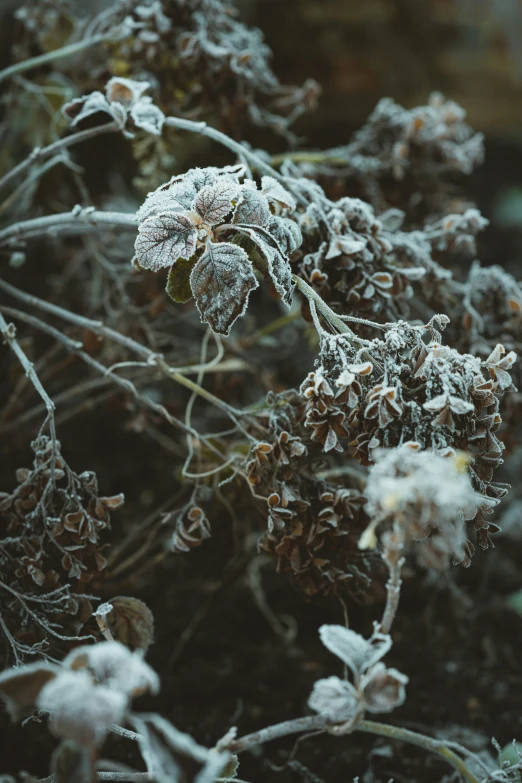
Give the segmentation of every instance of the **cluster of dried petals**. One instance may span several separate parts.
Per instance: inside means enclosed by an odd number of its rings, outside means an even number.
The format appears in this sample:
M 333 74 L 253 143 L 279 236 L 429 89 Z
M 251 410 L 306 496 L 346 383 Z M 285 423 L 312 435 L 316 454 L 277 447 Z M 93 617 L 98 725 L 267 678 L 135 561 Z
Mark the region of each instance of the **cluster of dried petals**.
M 167 107 L 192 113 L 203 106 L 214 106 L 220 117 L 220 124 L 226 123 L 237 134 L 239 121 L 246 117 L 254 124 L 291 137 L 289 127 L 302 113 L 314 107 L 320 91 L 318 83 L 308 79 L 301 87 L 281 85 L 270 66 L 271 51 L 264 42 L 261 30 L 247 26 L 238 20 L 228 4 L 219 0 L 209 3 L 204 0 L 174 0 L 168 4 L 150 0 L 134 4 L 130 14 L 128 4 L 121 0 L 123 23 L 129 34 L 117 47 L 119 61 L 128 61 L 131 67 L 152 73 L 162 85 L 162 101 Z M 165 71 L 176 68 L 176 90 L 170 87 L 171 80 L 165 77 Z
M 259 541 L 259 549 L 275 557 L 278 571 L 289 575 L 296 586 L 307 595 L 332 594 L 347 590 L 353 594 L 361 593 L 369 584 L 369 564 L 366 555 L 359 550 L 357 544 L 362 531 L 367 523 L 363 508 L 366 499 L 357 490 L 332 488 L 321 482 L 302 482 L 295 488 L 283 481 L 268 497 L 268 515 L 267 530 Z
M 375 713 L 383 713 L 390 712 L 405 701 L 405 688 L 409 678 L 393 668 L 387 668 L 380 660 L 391 649 L 391 638 L 387 635 L 376 633 L 368 641 L 352 630 L 339 625 L 324 625 L 319 629 L 322 643 L 341 660 L 350 670 L 354 682 L 334 676 L 317 681 L 308 702 L 310 708 L 327 718 L 333 724 L 329 732 L 336 734 L 344 734 L 353 731 L 366 712 Z
M 200 546 L 203 542 L 211 537 L 211 530 L 210 523 L 203 509 L 199 506 L 193 505 L 185 512 L 179 515 L 176 522 L 176 526 L 169 544 L 169 549 L 176 553 L 184 553 L 188 552 L 192 549 Z
M 339 336 L 323 339 L 321 360 L 316 370 L 307 377 L 300 391 L 306 407 L 304 425 L 310 432 L 310 438 L 322 443 L 324 451 L 334 449 L 342 451 L 351 445 L 355 457 L 366 465 L 372 464 L 377 448 L 394 448 L 409 441 L 418 444 L 418 448 L 443 456 L 454 456 L 458 451 L 468 455 L 471 483 L 481 497 L 473 519 L 479 545 L 485 549 L 490 543 L 488 530 L 497 528 L 486 519 L 507 489 L 493 482 L 493 471 L 502 461 L 503 445 L 495 434 L 501 422 L 499 403 L 503 395 L 512 388 L 510 372 L 516 356 L 498 345 L 484 361 L 441 344 L 440 337 L 431 323 L 426 327 L 432 334 L 432 341 L 428 344 L 423 341 L 423 329 L 399 322 L 386 331 L 383 339 L 375 339 L 360 349 L 353 346 L 349 337 Z M 337 390 L 349 389 L 342 397 Z M 448 320 L 438 317 L 442 326 Z
M 16 574 L 20 580 L 30 578 L 33 584 L 50 590 L 64 582 L 64 576 L 86 583 L 104 570 L 107 563 L 104 553 L 103 534 L 110 529 L 110 512 L 120 507 L 125 500 L 122 494 L 109 497 L 100 496 L 96 475 L 88 470 L 76 475 L 59 455 L 60 443 L 54 448 L 50 439 L 41 436 L 33 445 L 35 456 L 32 470 L 24 468 L 17 471 L 18 487 L 11 493 L 2 493 L 0 500 L 0 515 L 10 536 L 8 548 L 21 559 Z

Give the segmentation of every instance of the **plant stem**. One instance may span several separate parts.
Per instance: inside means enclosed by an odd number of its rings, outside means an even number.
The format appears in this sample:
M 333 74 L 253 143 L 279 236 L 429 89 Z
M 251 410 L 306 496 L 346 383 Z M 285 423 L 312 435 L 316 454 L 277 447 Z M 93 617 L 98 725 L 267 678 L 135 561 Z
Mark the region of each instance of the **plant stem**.
M 439 756 L 448 762 L 469 783 L 480 783 L 479 779 L 471 772 L 464 761 L 454 752 L 438 741 L 419 733 L 402 728 L 377 722 L 362 720 L 357 725 L 355 730 L 376 735 L 407 742 Z
M 205 136 L 223 145 L 236 154 L 240 159 L 244 158 L 253 165 L 255 169 L 266 175 L 273 177 L 280 182 L 289 190 L 290 190 L 300 203 L 307 204 L 301 192 L 292 182 L 289 178 L 283 176 L 271 166 L 244 145 L 232 139 L 225 134 L 208 125 L 204 122 L 198 122 L 170 116 L 165 119 L 165 126 L 171 127 Z
M 90 37 L 43 54 L 14 64 L 5 69 L 0 72 L 0 83 L 5 80 L 19 74 L 32 69 L 81 52 L 100 43 L 116 42 L 122 39 L 122 35 L 117 35 L 113 34 L 104 34 Z
M 53 236 L 64 233 L 71 232 L 77 234 L 88 232 L 101 227 L 118 228 L 135 231 L 139 225 L 135 214 L 114 212 L 105 212 L 87 208 L 85 209 L 76 209 L 70 212 L 62 213 L 31 219 L 14 224 L 0 231 L 0 245 L 10 243 L 14 240 L 22 240 L 42 236 Z
M 8 324 L 0 312 L 0 332 L 3 336 L 6 343 L 8 344 L 15 354 L 26 375 L 31 381 L 35 389 L 41 398 L 46 408 L 52 443 L 56 445 L 55 415 L 55 405 L 44 388 L 34 368 L 33 364 L 28 358 L 16 339 L 16 330 L 13 324 Z
M 116 122 L 109 122 L 65 137 L 56 141 L 45 147 L 41 148 L 35 148 L 31 154 L 24 160 L 4 175 L 0 180 L 0 190 L 13 180 L 20 176 L 34 164 L 64 150 L 69 147 L 88 139 L 94 138 L 104 133 L 112 132 L 120 130 Z
M 310 301 L 314 303 L 319 311 L 330 324 L 337 329 L 339 333 L 343 333 L 349 335 L 351 339 L 361 344 L 367 344 L 367 341 L 363 340 L 356 335 L 344 322 L 324 301 L 320 296 L 306 281 L 294 274 L 291 276 L 297 287 L 306 297 Z
M 387 564 L 389 571 L 389 578 L 386 585 L 387 595 L 385 608 L 379 629 L 382 634 L 389 634 L 397 612 L 399 604 L 401 587 L 402 586 L 401 571 L 405 561 L 405 558 L 400 558 L 397 562 L 391 561 L 383 557 Z
M 471 772 L 464 761 L 455 753 L 443 744 L 431 738 L 419 733 L 399 727 L 367 720 L 360 720 L 352 730 L 371 734 L 409 743 L 441 757 L 457 770 L 468 783 L 480 783 L 479 779 Z M 231 753 L 238 754 L 257 746 L 293 734 L 314 731 L 326 731 L 334 725 L 330 719 L 320 715 L 314 715 L 284 722 L 266 728 L 232 741 L 226 747 Z
M 329 150 L 321 151 L 311 151 L 302 150 L 298 151 L 293 151 L 277 154 L 271 157 L 271 165 L 278 166 L 288 159 L 296 163 L 309 163 L 314 164 L 327 162 L 332 165 L 348 166 L 348 162 L 347 158 L 337 157 L 331 155 Z

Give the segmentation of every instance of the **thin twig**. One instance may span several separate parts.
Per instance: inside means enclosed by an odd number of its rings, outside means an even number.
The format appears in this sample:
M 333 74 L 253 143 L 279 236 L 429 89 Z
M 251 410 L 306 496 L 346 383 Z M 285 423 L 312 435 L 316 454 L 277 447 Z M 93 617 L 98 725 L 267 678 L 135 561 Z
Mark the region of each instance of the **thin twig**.
M 40 396 L 44 404 L 47 411 L 47 417 L 52 442 L 54 448 L 56 443 L 55 415 L 55 405 L 44 388 L 34 368 L 33 363 L 29 360 L 16 339 L 16 329 L 14 324 L 8 324 L 0 312 L 0 330 L 6 342 L 13 351 L 25 372 L 26 376 L 30 379 L 35 389 Z
M 32 58 L 27 59 L 12 65 L 0 72 L 0 83 L 3 81 L 16 75 L 63 58 L 77 54 L 100 43 L 105 43 L 116 42 L 123 39 L 122 34 L 116 35 L 114 33 L 93 36 Z
M 385 737 L 400 741 L 407 742 L 441 757 L 463 776 L 467 783 L 481 783 L 478 779 L 469 769 L 464 761 L 455 753 L 442 743 L 425 735 L 396 726 L 361 719 L 356 725 L 353 730 Z M 314 731 L 326 731 L 334 725 L 331 720 L 320 714 L 283 722 L 266 728 L 230 742 L 226 749 L 233 753 L 238 754 L 257 746 L 283 737 L 298 733 Z
M 165 122 L 165 126 L 187 131 L 205 136 L 219 143 L 229 149 L 237 155 L 240 160 L 244 159 L 253 165 L 255 169 L 266 175 L 273 177 L 284 185 L 288 190 L 292 192 L 299 202 L 306 205 L 308 202 L 303 196 L 302 190 L 298 188 L 290 178 L 283 176 L 269 164 L 245 146 L 229 137 L 225 134 L 208 125 L 204 122 L 197 122 L 181 118 L 171 116 L 166 118 Z
M 35 148 L 29 156 L 5 174 L 0 180 L 0 190 L 5 187 L 12 181 L 28 170 L 31 166 L 64 150 L 74 145 L 106 133 L 118 131 L 119 127 L 116 122 L 110 122 L 78 132 L 60 139 L 43 148 Z
M 138 224 L 136 215 L 131 213 L 107 212 L 88 207 L 75 209 L 69 212 L 39 217 L 16 223 L 0 231 L 0 245 L 13 244 L 16 240 L 24 241 L 32 238 L 44 236 L 52 237 L 65 233 L 81 234 L 102 228 L 118 228 L 133 231 L 137 230 Z

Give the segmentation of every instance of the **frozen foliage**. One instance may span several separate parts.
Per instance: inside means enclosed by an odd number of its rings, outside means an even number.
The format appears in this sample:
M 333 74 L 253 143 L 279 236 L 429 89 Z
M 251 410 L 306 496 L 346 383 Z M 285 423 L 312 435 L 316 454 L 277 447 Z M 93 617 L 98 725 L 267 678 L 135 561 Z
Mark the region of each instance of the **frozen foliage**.
M 144 661 L 139 653 L 133 653 L 118 642 L 102 642 L 96 645 L 84 646 L 76 649 L 66 657 L 61 667 L 40 663 L 4 672 L 0 679 L 0 696 L 6 700 L 12 715 L 18 717 L 21 711 L 29 711 L 35 707 L 49 713 L 50 727 L 59 737 L 71 740 L 82 746 L 98 746 L 103 743 L 111 725 L 122 721 L 133 698 L 148 691 L 156 694 L 159 689 L 159 680 L 156 674 Z
M 259 286 L 254 268 L 270 280 L 278 294 L 288 306 L 292 301 L 293 285 L 289 258 L 302 241 L 298 224 L 285 215 L 296 208 L 294 198 L 271 176 L 262 177 L 260 190 L 254 181 L 246 179 L 243 166 L 222 168 L 193 169 L 180 177 L 175 177 L 149 195 L 137 214 L 140 224 L 135 246 L 137 263 L 143 268 L 157 271 L 164 267 L 170 269 L 167 291 L 174 301 L 185 301 L 193 295 L 203 321 L 209 324 L 216 333 L 227 334 L 236 319 L 245 312 L 250 292 Z
M 165 117 L 163 112 L 152 103 L 152 98 L 142 95 L 150 86 L 149 82 L 144 81 L 140 82 L 120 77 L 112 77 L 107 84 L 104 96 L 101 92 L 96 91 L 87 96 L 75 99 L 64 106 L 63 112 L 71 121 L 71 126 L 75 126 L 88 117 L 102 112 L 108 114 L 123 132 L 125 136 L 132 138 L 134 134 L 133 129 L 138 128 L 152 134 L 160 135 Z
M 235 9 L 221 0 L 173 0 L 168 4 L 153 0 L 119 0 L 121 18 L 130 35 L 119 47 L 120 56 L 131 61 L 135 69 L 152 71 L 161 83 L 162 65 L 177 57 L 179 76 L 175 97 L 163 88 L 163 99 L 168 104 L 178 103 L 180 94 L 183 98 L 182 108 L 188 110 L 201 109 L 202 105 L 216 104 L 223 119 L 234 118 L 236 123 L 241 114 L 246 114 L 251 123 L 291 137 L 289 127 L 301 114 L 314 106 L 320 91 L 318 84 L 310 79 L 300 87 L 282 86 L 270 66 L 271 51 L 264 42 L 261 30 L 247 26 L 238 20 Z
M 398 448 L 379 451 L 374 454 L 375 464 L 370 468 L 365 493 L 367 500 L 366 512 L 377 525 L 389 520 L 408 542 L 412 540 L 422 542 L 416 557 L 425 565 L 446 566 L 451 558 L 460 563 L 466 556 L 466 539 L 464 520 L 475 516 L 482 500 L 472 487 L 464 465 L 460 464 L 458 454 L 454 457 L 442 457 L 427 451 L 418 451 L 418 444 L 406 444 Z
M 405 701 L 405 687 L 409 678 L 392 668 L 388 669 L 380 660 L 391 649 L 391 637 L 375 632 L 371 639 L 367 640 L 355 632 L 340 625 L 323 625 L 320 629 L 320 634 L 323 644 L 350 668 L 354 683 L 333 676 L 317 681 L 308 702 L 312 709 L 328 718 L 335 724 L 339 724 L 330 729 L 331 733 L 341 734 L 351 732 L 366 712 L 381 713 L 391 711 Z
M 356 456 L 365 464 L 371 464 L 376 449 L 393 447 L 410 442 L 418 450 L 429 449 L 441 456 L 452 456 L 458 451 L 467 452 L 470 460 L 469 471 L 473 487 L 482 496 L 474 521 L 480 547 L 486 548 L 490 543 L 486 518 L 506 492 L 506 488 L 492 482 L 494 468 L 501 464 L 503 447 L 495 434 L 500 424 L 499 399 L 512 386 L 509 371 L 515 359 L 515 353 L 507 353 L 499 344 L 485 361 L 442 345 L 434 324 L 447 324 L 448 318 L 438 317 L 425 327 L 413 327 L 401 322 L 387 329 L 383 339 L 375 339 L 358 349 L 349 336 L 323 336 L 322 358 L 315 372 L 310 373 L 300 389 L 306 403 L 305 425 L 312 430 L 312 440 L 321 443 L 325 451 L 344 450 L 342 440 L 349 437 Z M 427 345 L 422 338 L 425 328 L 433 338 Z
M 149 774 L 157 783 L 170 783 L 187 779 L 186 775 L 190 774 L 195 783 L 213 783 L 218 779 L 228 779 L 227 771 L 232 759 L 231 754 L 224 750 L 208 749 L 198 744 L 190 735 L 180 732 L 166 720 L 155 714 L 132 715 L 132 722 L 139 735 L 139 746 Z
M 450 214 L 438 220 L 427 222 L 422 230 L 404 227 L 405 214 L 396 208 L 377 216 L 372 206 L 359 199 L 345 196 L 336 201 L 328 199 L 319 184 L 310 189 L 310 205 L 298 216 L 304 239 L 302 245 L 303 258 L 299 266 L 300 274 L 336 312 L 394 320 L 410 315 L 409 301 L 419 292 L 427 302 L 458 293 L 450 272 L 442 266 L 439 259 L 452 253 L 472 257 L 476 251 L 475 236 L 488 224 L 476 209 L 469 209 L 463 214 Z

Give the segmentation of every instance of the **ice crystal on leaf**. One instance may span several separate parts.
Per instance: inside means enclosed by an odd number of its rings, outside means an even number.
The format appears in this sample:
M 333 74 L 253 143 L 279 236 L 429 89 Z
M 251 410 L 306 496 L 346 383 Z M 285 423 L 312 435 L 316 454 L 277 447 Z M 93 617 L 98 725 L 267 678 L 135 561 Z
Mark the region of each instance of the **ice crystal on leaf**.
M 166 291 L 176 301 L 187 301 L 191 291 L 203 321 L 218 333 L 227 334 L 235 320 L 245 312 L 250 292 L 258 286 L 253 266 L 270 281 L 286 305 L 291 304 L 293 284 L 289 258 L 302 241 L 298 224 L 285 214 L 296 206 L 293 197 L 272 177 L 263 177 L 260 191 L 255 182 L 246 178 L 243 166 L 223 168 L 192 169 L 181 177 L 176 177 L 149 195 L 138 213 L 139 230 L 135 245 L 137 263 L 143 268 L 157 271 L 163 267 L 171 269 Z

